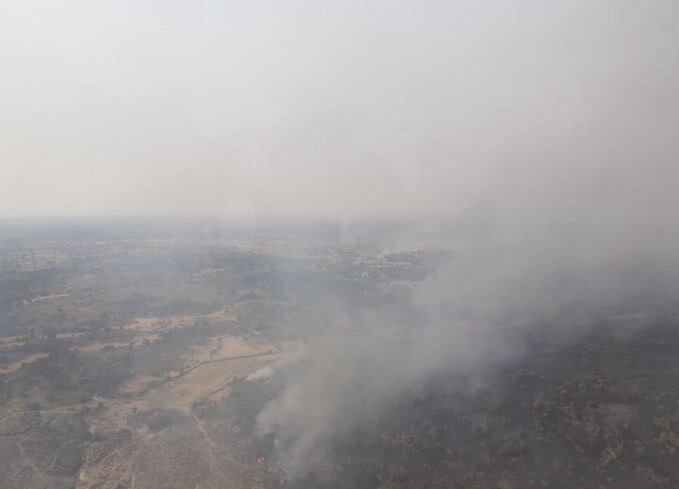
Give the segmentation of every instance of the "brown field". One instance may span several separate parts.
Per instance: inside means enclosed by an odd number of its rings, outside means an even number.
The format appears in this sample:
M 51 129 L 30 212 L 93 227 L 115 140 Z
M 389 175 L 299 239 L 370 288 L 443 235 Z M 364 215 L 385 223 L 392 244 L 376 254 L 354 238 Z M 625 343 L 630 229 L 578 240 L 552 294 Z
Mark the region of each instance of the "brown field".
M 26 343 L 25 336 L 6 336 L 4 337 L 0 337 L 0 348 L 8 348 L 22 345 Z
M 149 408 L 179 409 L 188 412 L 194 402 L 218 391 L 235 378 L 243 378 L 262 367 L 283 358 L 283 353 L 265 353 L 251 356 L 213 360 L 203 363 L 187 373 L 156 388 L 152 389 L 139 398 Z
M 45 301 L 58 299 L 70 297 L 71 294 L 67 293 L 63 294 L 47 294 L 49 295 L 35 297 L 31 299 L 25 300 L 23 302 L 24 305 L 32 303 Z
M 300 343 L 292 341 L 274 345 L 266 342 L 249 342 L 235 336 L 223 335 L 212 339 L 205 345 L 192 347 L 189 354 L 184 357 L 182 370 L 171 371 L 165 379 L 161 379 L 146 375 L 139 376 L 124 385 L 120 390 L 121 394 L 135 397 L 140 403 L 140 409 L 171 408 L 188 411 L 193 403 L 202 399 L 224 394 L 226 385 L 236 378 L 244 378 L 261 368 L 284 358 L 287 353 L 299 348 Z M 158 381 L 162 381 L 161 385 L 151 386 Z
M 132 380 L 122 385 L 118 390 L 121 395 L 128 396 L 135 396 L 140 394 L 148 388 L 149 384 L 155 382 L 162 381 L 163 379 L 149 375 L 139 375 Z
M 77 346 L 73 347 L 73 350 L 83 353 L 93 353 L 108 347 L 113 348 L 119 348 L 129 346 L 129 343 L 125 342 L 114 342 L 116 341 L 108 342 L 96 341 L 85 345 Z
M 10 348 L 24 345 L 30 340 L 25 336 L 7 336 L 3 337 L 0 337 L 0 349 L 5 348 Z M 56 339 L 68 339 L 80 337 L 86 334 L 82 332 L 73 332 L 71 333 L 60 333 L 56 334 Z
M 19 370 L 23 365 L 31 363 L 39 359 L 49 356 L 49 353 L 36 353 L 27 356 L 20 360 L 12 363 L 3 368 L 0 368 L 0 373 L 4 374 L 13 372 Z
M 247 342 L 239 338 L 228 335 L 223 335 L 216 337 L 212 337 L 206 345 L 195 345 L 189 348 L 188 352 L 184 357 L 184 364 L 188 367 L 193 367 L 200 363 L 207 361 L 225 359 L 235 357 L 240 357 L 273 352 L 275 347 L 268 343 L 263 343 Z
M 213 313 L 202 315 L 193 315 L 158 317 L 137 317 L 133 323 L 121 326 L 122 329 L 143 333 L 156 333 L 176 328 L 190 325 L 197 320 L 205 321 L 210 324 L 236 321 L 233 315 L 224 310 L 220 310 Z
M 144 342 L 154 343 L 160 339 L 160 333 L 151 333 L 149 334 L 140 334 L 135 336 L 130 342 L 110 341 L 96 341 L 82 345 L 74 346 L 72 350 L 84 353 L 92 353 L 108 347 L 114 348 L 131 347 L 135 348 L 143 345 Z

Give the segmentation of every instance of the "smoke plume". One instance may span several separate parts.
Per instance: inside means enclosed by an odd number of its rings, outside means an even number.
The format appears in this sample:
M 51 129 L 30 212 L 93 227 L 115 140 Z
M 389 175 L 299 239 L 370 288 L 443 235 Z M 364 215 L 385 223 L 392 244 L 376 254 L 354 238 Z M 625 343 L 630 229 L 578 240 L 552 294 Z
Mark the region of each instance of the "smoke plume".
M 300 361 L 282 372 L 288 388 L 259 415 L 259 433 L 275 436 L 279 465 L 294 477 L 311 469 L 336 442 L 356 430 L 368 430 L 400 398 L 416 390 L 434 375 L 446 374 L 451 384 L 474 385 L 509 360 L 520 357 L 525 350 L 519 334 L 557 331 L 564 342 L 613 315 L 676 308 L 679 289 L 678 219 L 679 166 L 678 39 L 663 27 L 660 12 L 677 16 L 673 6 L 656 4 L 642 12 L 629 4 L 595 2 L 589 12 L 600 24 L 568 24 L 574 19 L 562 12 L 555 13 L 566 23 L 557 47 L 547 44 L 533 52 L 542 79 L 518 72 L 497 82 L 505 85 L 503 95 L 484 91 L 488 86 L 469 87 L 468 100 L 460 102 L 454 140 L 432 140 L 438 151 L 420 157 L 450 158 L 449 163 L 475 169 L 450 186 L 450 199 L 458 204 L 461 192 L 465 202 L 450 220 L 428 221 L 403 231 L 384 249 L 410 249 L 428 242 L 454 250 L 456 258 L 436 270 L 413 289 L 411 306 L 416 312 L 416 324 L 395 324 L 393 317 L 348 313 L 342 328 L 319 325 L 317 337 L 308 344 Z M 555 40 L 550 34 L 539 30 L 534 41 Z M 445 105 L 426 113 L 431 117 L 453 107 Z M 548 66 L 554 67 L 562 78 L 556 83 Z M 520 63 L 521 53 L 506 52 L 508 57 Z M 566 50 L 571 58 L 559 58 Z M 437 176 L 422 174 L 420 180 Z

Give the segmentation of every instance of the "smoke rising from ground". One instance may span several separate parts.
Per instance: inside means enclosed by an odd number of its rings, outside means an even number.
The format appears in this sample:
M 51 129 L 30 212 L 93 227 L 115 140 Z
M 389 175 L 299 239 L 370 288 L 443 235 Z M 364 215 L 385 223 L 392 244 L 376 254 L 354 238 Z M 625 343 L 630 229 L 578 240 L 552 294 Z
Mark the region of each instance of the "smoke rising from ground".
M 518 334 L 557 330 L 564 341 L 614 315 L 643 311 L 658 312 L 676 308 L 679 291 L 679 222 L 676 215 L 679 208 L 679 129 L 677 75 L 679 43 L 664 27 L 661 12 L 676 19 L 678 9 L 672 4 L 595 3 L 557 11 L 539 8 L 530 12 L 512 3 L 511 12 L 521 11 L 537 23 L 525 32 L 535 44 L 520 53 L 512 52 L 516 38 L 504 38 L 507 59 L 493 58 L 505 70 L 494 79 L 489 65 L 477 87 L 469 84 L 467 95 L 451 106 L 445 101 L 426 113 L 430 121 L 429 146 L 419 154 L 422 159 L 464 161 L 469 173 L 429 182 L 430 188 L 447 188 L 451 202 L 465 202 L 450 221 L 422 222 L 403 232 L 386 249 L 406 250 L 429 244 L 453 248 L 458 255 L 415 287 L 412 298 L 417 324 L 394 324 L 394 319 L 355 315 L 341 328 L 320 325 L 321 334 L 307 346 L 304 360 L 283 372 L 289 388 L 259 415 L 260 434 L 271 434 L 277 439 L 278 463 L 294 477 L 312 469 L 335 444 L 357 430 L 369 430 L 398 399 L 416 391 L 432 376 L 446 373 L 451 384 L 474 386 L 506 361 L 520 357 L 525 348 Z M 473 17 L 478 33 L 487 34 L 489 18 Z M 480 45 L 498 54 L 502 49 L 481 36 Z M 477 44 L 480 65 L 487 62 Z M 433 193 L 443 207 L 443 193 Z M 386 326 L 392 333 L 380 337 Z M 446 134 L 442 127 L 456 127 Z
M 628 234 L 615 234 L 616 239 L 591 233 L 559 227 L 555 236 L 536 227 L 523 238 L 512 238 L 509 243 L 491 241 L 487 247 L 462 249 L 451 262 L 441 267 L 414 288 L 412 300 L 417 319 L 413 322 L 395 320 L 393 315 L 351 313 L 353 317 L 339 327 L 334 316 L 318 324 L 317 336 L 312 338 L 297 361 L 281 367 L 279 372 L 288 387 L 258 417 L 259 435 L 273 435 L 277 450 L 275 463 L 293 478 L 307 474 L 320 464 L 332 460 L 332 447 L 376 430 L 381 417 L 405 398 L 413 398 L 435 376 L 442 388 L 465 393 L 484 385 L 495 370 L 526 353 L 525 335 L 549 335 L 552 341 L 567 345 L 588 330 L 615 317 L 632 313 L 676 313 L 679 294 L 679 253 L 657 244 L 655 234 L 643 247 L 635 234 L 646 231 L 646 221 L 624 224 Z M 631 333 L 621 329 L 620 335 Z
M 386 250 L 416 249 L 420 246 L 445 246 L 456 251 L 456 255 L 414 287 L 411 301 L 417 320 L 398 322 L 393 315 L 355 312 L 328 309 L 328 320 L 318 322 L 318 337 L 311 340 L 298 363 L 281 369 L 288 389 L 259 415 L 259 431 L 276 437 L 278 464 L 292 477 L 303 475 L 331 457 L 332 446 L 375 429 L 381 416 L 405 397 L 413 396 L 435 375 L 446 387 L 465 391 L 480 386 L 495 370 L 526 353 L 522 334 L 546 334 L 565 345 L 583 332 L 615 316 L 641 312 L 659 313 L 675 311 L 679 303 L 679 253 L 675 246 L 679 235 L 673 189 L 679 180 L 676 168 L 648 161 L 643 170 L 630 171 L 608 164 L 588 168 L 576 160 L 564 160 L 563 165 L 533 171 L 526 189 L 527 177 L 505 177 L 476 205 L 456 219 L 415 224 L 395 234 L 396 242 L 385 244 Z
M 488 1 L 398 1 L 110 2 L 54 2 L 31 0 L 3 5 L 0 20 L 0 215 L 206 214 L 239 217 L 319 215 L 352 219 L 373 216 L 446 216 L 441 219 L 423 219 L 384 245 L 385 251 L 431 246 L 453 248 L 458 258 L 436 270 L 411 292 L 415 322 L 377 311 L 355 311 L 334 296 L 299 362 L 281 367 L 288 389 L 259 415 L 260 432 L 277 438 L 278 463 L 292 474 L 304 473 L 341 437 L 356 428 L 369 429 L 388 407 L 435 375 L 451 372 L 472 387 L 496 367 L 524 352 L 514 333 L 555 323 L 568 331 L 591 326 L 597 317 L 672 305 L 678 289 L 679 114 L 679 6 L 670 0 Z
M 501 207 L 501 200 L 474 210 L 440 230 L 441 223 L 425 225 L 421 229 L 439 229 L 433 242 L 441 245 L 441 234 L 449 234 L 448 246 L 457 251 L 455 258 L 439 268 L 414 287 L 411 306 L 416 312 L 414 321 L 394 319 L 393 315 L 362 311 L 340 312 L 332 308 L 298 361 L 280 368 L 288 388 L 258 416 L 259 433 L 276 437 L 277 463 L 292 478 L 305 474 L 331 459 L 333 446 L 374 430 L 383 416 L 402 399 L 414 396 L 435 376 L 444 388 L 467 392 L 483 385 L 496 369 L 526 353 L 525 335 L 544 334 L 565 346 L 589 329 L 622 314 L 676 312 L 679 301 L 679 254 L 673 246 L 679 230 L 673 216 L 675 208 L 665 206 L 665 198 L 656 185 L 622 182 L 634 186 L 633 202 L 640 198 L 654 211 L 652 220 L 644 213 L 634 209 L 627 195 L 615 196 L 619 210 L 609 203 L 571 201 L 567 210 L 562 200 L 559 212 L 543 200 L 528 197 L 521 206 Z M 428 236 L 414 236 L 422 230 L 415 230 L 405 242 L 428 242 Z M 402 245 L 394 244 L 388 248 L 404 249 Z

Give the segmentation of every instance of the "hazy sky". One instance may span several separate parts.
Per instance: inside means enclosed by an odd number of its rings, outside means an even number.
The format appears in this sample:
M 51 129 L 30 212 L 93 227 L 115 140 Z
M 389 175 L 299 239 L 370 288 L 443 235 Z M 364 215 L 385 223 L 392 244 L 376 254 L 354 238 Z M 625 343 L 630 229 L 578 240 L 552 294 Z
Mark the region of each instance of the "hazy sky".
M 0 216 L 130 214 L 291 215 L 299 214 L 350 215 L 417 213 L 454 213 L 493 193 L 508 196 L 514 191 L 542 195 L 546 202 L 554 191 L 580 199 L 610 181 L 624 182 L 619 191 L 634 193 L 638 181 L 646 193 L 672 192 L 679 154 L 679 3 L 672 0 L 452 1 L 179 1 L 121 0 L 112 1 L 6 0 L 0 4 Z

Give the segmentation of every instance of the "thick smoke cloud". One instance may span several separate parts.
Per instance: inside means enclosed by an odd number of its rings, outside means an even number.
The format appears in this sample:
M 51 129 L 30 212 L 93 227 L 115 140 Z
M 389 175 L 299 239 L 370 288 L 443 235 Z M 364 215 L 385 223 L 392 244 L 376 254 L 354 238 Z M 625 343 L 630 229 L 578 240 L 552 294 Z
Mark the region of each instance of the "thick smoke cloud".
M 520 333 L 556 331 L 563 342 L 613 316 L 635 312 L 665 312 L 676 308 L 679 295 L 679 219 L 679 139 L 677 72 L 679 47 L 676 36 L 665 29 L 662 14 L 676 19 L 676 6 L 669 4 L 592 3 L 590 7 L 557 14 L 560 45 L 569 46 L 567 59 L 554 59 L 565 52 L 548 45 L 555 38 L 538 28 L 534 42 L 547 44 L 530 50 L 530 62 L 517 53 L 506 53 L 519 69 L 496 80 L 507 91 L 501 95 L 486 92 L 484 82 L 458 105 L 458 139 L 432 142 L 440 150 L 430 157 L 464 159 L 484 184 L 474 181 L 467 203 L 450 221 L 422 223 L 403 233 L 387 249 L 410 249 L 428 243 L 456 250 L 456 259 L 432 273 L 413 290 L 413 306 L 418 312 L 418 324 L 400 325 L 384 318 L 392 332 L 382 336 L 386 324 L 374 315 L 364 321 L 360 316 L 341 328 L 319 326 L 319 338 L 310 342 L 298 364 L 281 369 L 289 388 L 259 415 L 260 433 L 276 437 L 278 464 L 294 477 L 312 469 L 336 443 L 356 430 L 369 430 L 398 399 L 418 390 L 432 376 L 446 374 L 449 383 L 470 388 L 508 361 L 524 354 Z M 540 68 L 531 81 L 520 68 L 522 60 Z M 548 23 L 549 14 L 539 9 L 534 20 Z M 454 110 L 445 104 L 427 115 Z M 478 104 L 480 97 L 492 98 L 492 103 Z M 450 184 L 451 195 L 460 188 Z M 580 81 L 577 88 L 567 82 Z
M 406 245 L 392 243 L 388 249 L 406 249 L 413 243 L 442 243 L 441 234 L 449 235 L 448 246 L 457 251 L 455 258 L 434 271 L 413 289 L 412 306 L 417 312 L 415 321 L 397 321 L 393 316 L 328 310 L 328 320 L 319 322 L 316 334 L 297 359 L 279 370 L 287 389 L 258 415 L 259 435 L 272 435 L 276 441 L 276 463 L 292 478 L 303 475 L 331 459 L 332 448 L 354 436 L 363 436 L 377 428 L 380 418 L 405 397 L 414 396 L 432 377 L 443 378 L 444 388 L 467 392 L 484 384 L 493 371 L 526 353 L 525 334 L 549 334 L 551 341 L 566 344 L 590 329 L 618 316 L 634 313 L 676 313 L 679 302 L 679 253 L 674 246 L 679 230 L 669 198 L 660 188 L 666 184 L 652 178 L 645 181 L 617 181 L 634 189 L 632 194 L 608 195 L 614 202 L 572 200 L 567 204 L 562 200 L 556 209 L 543 199 L 525 194 L 521 205 L 502 206 L 503 200 L 490 199 L 440 230 L 441 223 L 424 225 L 405 239 Z M 435 239 L 422 234 L 422 229 L 437 230 Z M 656 175 L 677 179 L 655 167 Z M 633 208 L 641 200 L 646 210 Z
M 558 212 L 542 199 L 528 198 L 519 206 L 502 207 L 502 200 L 486 203 L 440 229 L 442 223 L 430 223 L 412 231 L 404 246 L 394 243 L 387 248 L 405 249 L 413 243 L 442 243 L 441 234 L 449 235 L 448 246 L 457 251 L 455 258 L 432 273 L 413 289 L 412 306 L 417 312 L 415 321 L 397 321 L 393 316 L 328 310 L 328 320 L 318 322 L 317 337 L 310 341 L 299 358 L 279 370 L 288 388 L 257 417 L 260 435 L 272 435 L 276 441 L 276 462 L 291 478 L 301 476 L 331 459 L 332 448 L 354 436 L 363 436 L 377 428 L 380 418 L 405 397 L 413 396 L 433 377 L 444 380 L 444 388 L 467 392 L 484 384 L 493 371 L 526 353 L 525 334 L 549 334 L 551 341 L 566 344 L 591 328 L 622 314 L 676 312 L 679 302 L 679 253 L 674 246 L 679 229 L 658 185 L 627 181 L 635 194 L 613 196 L 617 205 L 573 200 L 567 208 L 560 206 Z M 654 211 L 651 217 L 630 207 L 638 198 Z M 420 233 L 435 230 L 435 239 Z
M 429 376 L 445 369 L 455 369 L 456 376 L 465 376 L 466 385 L 483 379 L 473 371 L 480 366 L 486 373 L 492 366 L 519 353 L 520 347 L 487 335 L 467 335 L 461 330 L 412 332 L 407 335 L 386 340 L 358 328 L 339 334 L 329 334 L 313 342 L 294 365 L 282 367 L 290 382 L 286 391 L 259 415 L 258 424 L 261 435 L 273 433 L 276 439 L 277 457 L 276 463 L 292 477 L 303 475 L 325 460 L 334 443 L 348 439 L 358 431 L 372 431 L 381 416 L 407 393 L 416 393 Z

